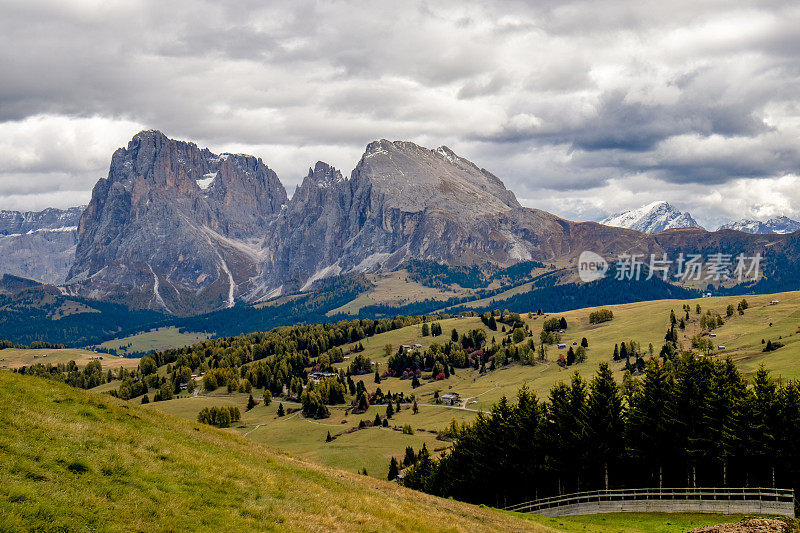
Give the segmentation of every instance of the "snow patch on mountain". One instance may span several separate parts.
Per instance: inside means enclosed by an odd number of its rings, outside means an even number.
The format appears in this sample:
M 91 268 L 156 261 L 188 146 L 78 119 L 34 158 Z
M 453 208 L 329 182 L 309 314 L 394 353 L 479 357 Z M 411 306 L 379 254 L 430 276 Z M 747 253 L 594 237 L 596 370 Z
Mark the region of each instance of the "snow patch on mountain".
M 210 173 L 204 174 L 203 178 L 197 179 L 196 182 L 200 189 L 204 191 L 208 189 L 216 178 L 219 172 Z
M 689 227 L 701 227 L 689 212 L 681 212 L 665 201 L 656 201 L 639 208 L 615 214 L 601 221 L 603 225 L 633 229 L 646 233 L 658 233 L 669 229 Z

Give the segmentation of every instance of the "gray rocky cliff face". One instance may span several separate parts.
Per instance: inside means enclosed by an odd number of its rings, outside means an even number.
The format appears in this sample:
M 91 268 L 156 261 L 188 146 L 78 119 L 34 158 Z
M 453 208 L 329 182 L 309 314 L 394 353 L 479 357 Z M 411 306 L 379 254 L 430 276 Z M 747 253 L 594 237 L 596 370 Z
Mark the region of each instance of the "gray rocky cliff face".
M 282 290 L 304 290 L 318 279 L 354 271 L 392 270 L 408 259 L 431 260 L 451 264 L 492 263 L 506 265 L 519 261 L 552 255 L 550 238 L 544 234 L 548 231 L 564 232 L 553 215 L 522 207 L 499 179 L 443 147 L 432 151 L 410 142 L 380 140 L 370 144 L 348 180 L 325 163 L 318 163 L 298 189 L 285 211 L 276 219 L 265 241 L 275 246 L 264 269 L 262 285 L 265 291 L 283 285 Z
M 198 312 L 232 305 L 236 298 L 247 291 L 251 278 L 257 274 L 261 260 L 258 242 L 273 216 L 287 200 L 286 193 L 276 176 L 262 161 L 251 156 L 231 154 L 216 155 L 191 143 L 171 140 L 156 130 L 138 133 L 125 148 L 117 150 L 113 156 L 108 177 L 99 181 L 80 221 L 75 261 L 68 275 L 69 289 L 87 296 L 122 300 L 136 306 L 155 308 L 181 314 Z
M 48 283 L 63 283 L 74 260 L 77 238 L 77 227 L 84 207 L 75 207 L 64 210 L 51 208 L 36 212 L 0 211 L 0 273 L 34 279 Z
M 348 273 L 391 271 L 410 259 L 434 261 L 452 265 L 491 264 L 506 266 L 525 260 L 568 261 L 585 249 L 608 253 L 657 246 L 642 233 L 588 223 L 576 224 L 539 210 L 524 208 L 498 178 L 443 146 L 433 151 L 409 142 L 372 141 L 349 177 L 322 161 L 311 168 L 290 201 L 276 175 L 259 158 L 235 154 L 214 154 L 191 143 L 173 140 L 156 131 L 143 131 L 114 153 L 108 176 L 98 182 L 79 223 L 74 257 L 64 289 L 70 293 L 180 314 L 194 314 L 308 289 L 316 280 Z
M 43 230 L 65 230 L 77 227 L 85 206 L 79 206 L 62 210 L 51 208 L 36 212 L 0 211 L 0 235 L 23 234 Z

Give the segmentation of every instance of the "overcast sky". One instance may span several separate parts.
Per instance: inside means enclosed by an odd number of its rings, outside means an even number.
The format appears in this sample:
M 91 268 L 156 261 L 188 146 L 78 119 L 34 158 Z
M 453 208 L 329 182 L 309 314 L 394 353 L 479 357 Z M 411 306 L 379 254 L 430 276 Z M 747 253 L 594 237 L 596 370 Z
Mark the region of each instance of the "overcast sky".
M 38 209 L 87 203 L 95 180 L 106 175 L 113 150 L 124 145 L 138 130 L 154 128 L 213 150 L 255 153 L 277 172 L 290 194 L 314 161 L 325 160 L 349 174 L 369 141 L 381 138 L 411 140 L 432 148 L 445 145 L 499 176 L 526 206 L 542 208 L 572 220 L 589 220 L 664 198 L 711 228 L 732 217 L 800 216 L 800 10 L 799 2 L 673 1 L 587 2 L 388 2 L 138 1 L 0 0 L 0 209 Z

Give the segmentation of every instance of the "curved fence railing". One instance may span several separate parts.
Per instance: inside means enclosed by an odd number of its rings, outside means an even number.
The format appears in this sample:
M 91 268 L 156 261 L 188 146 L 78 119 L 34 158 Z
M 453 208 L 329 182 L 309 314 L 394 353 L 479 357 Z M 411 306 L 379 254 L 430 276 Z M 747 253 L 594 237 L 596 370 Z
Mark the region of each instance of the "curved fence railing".
M 581 492 L 535 500 L 506 507 L 504 510 L 540 514 L 546 516 L 559 516 L 616 512 L 701 512 L 769 514 L 794 517 L 795 500 L 794 489 L 758 488 L 645 488 L 641 489 L 622 489 Z

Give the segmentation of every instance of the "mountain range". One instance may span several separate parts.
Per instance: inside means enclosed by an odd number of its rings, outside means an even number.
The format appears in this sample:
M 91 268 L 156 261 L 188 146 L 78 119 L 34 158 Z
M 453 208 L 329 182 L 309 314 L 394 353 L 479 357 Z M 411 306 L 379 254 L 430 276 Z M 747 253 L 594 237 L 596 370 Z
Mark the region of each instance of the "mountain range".
M 783 216 L 769 219 L 765 221 L 749 219 L 743 219 L 722 225 L 719 229 L 730 229 L 747 233 L 756 234 L 785 234 L 794 232 L 800 230 L 800 222 Z
M 656 201 L 643 206 L 612 215 L 599 222 L 605 225 L 633 229 L 641 232 L 653 234 L 676 228 L 701 227 L 689 212 L 682 212 L 665 201 Z M 743 219 L 729 222 L 719 226 L 718 230 L 733 230 L 751 234 L 787 234 L 800 230 L 800 222 L 784 216 L 779 216 L 765 221 L 752 219 Z
M 77 229 L 84 207 L 74 207 L 66 210 L 52 209 L 35 212 L 0 211 L 0 263 L 3 273 L 8 273 L 49 283 L 60 283 L 64 281 L 67 273 L 73 262 L 77 243 Z
M 411 259 L 454 265 L 510 265 L 527 260 L 551 261 L 581 252 L 579 243 L 614 242 L 615 246 L 637 238 L 636 232 L 624 233 L 592 223 L 575 224 L 539 210 L 522 207 L 496 176 L 460 157 L 444 146 L 432 151 L 409 142 L 372 141 L 349 177 L 324 162 L 316 163 L 290 200 L 276 175 L 259 158 L 238 154 L 214 154 L 191 143 L 169 139 L 159 131 L 143 131 L 113 155 L 108 177 L 99 181 L 80 220 L 75 258 L 66 279 L 65 290 L 71 294 L 179 314 L 188 314 L 233 306 L 236 301 L 255 302 L 306 290 L 321 279 L 352 273 L 392 270 Z M 601 239 L 603 233 L 614 233 L 613 239 Z
M 605 225 L 632 229 L 646 233 L 659 233 L 669 229 L 692 227 L 701 227 L 693 217 L 687 212 L 681 212 L 665 201 L 656 201 L 639 208 L 615 214 L 599 222 Z
M 409 142 L 381 140 L 370 143 L 349 177 L 325 162 L 316 162 L 290 200 L 278 176 L 259 158 L 242 154 L 215 154 L 190 142 L 170 139 L 157 130 L 142 131 L 113 154 L 108 177 L 98 180 L 87 208 L 0 217 L 0 244 L 7 252 L 0 257 L 0 271 L 59 285 L 61 294 L 184 316 L 233 307 L 237 302 L 254 304 L 314 290 L 324 279 L 394 271 L 413 261 L 435 263 L 455 268 L 474 267 L 500 269 L 530 262 L 565 271 L 559 283 L 575 282 L 577 257 L 586 249 L 610 258 L 622 253 L 755 252 L 766 248 L 782 257 L 797 256 L 797 239 L 789 235 L 753 235 L 728 231 L 709 233 L 699 227 L 692 217 L 661 201 L 606 220 L 604 224 L 568 221 L 541 210 L 524 207 L 496 176 L 443 146 L 433 150 Z

